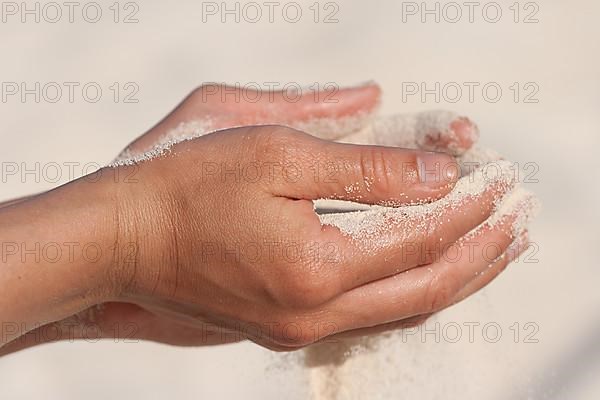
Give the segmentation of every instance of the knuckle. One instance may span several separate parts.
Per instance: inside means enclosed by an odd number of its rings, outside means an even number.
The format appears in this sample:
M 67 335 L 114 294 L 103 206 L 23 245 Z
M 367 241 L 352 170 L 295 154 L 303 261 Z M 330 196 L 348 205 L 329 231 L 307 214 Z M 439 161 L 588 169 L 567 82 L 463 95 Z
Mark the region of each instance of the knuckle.
M 371 147 L 369 148 L 364 148 L 360 154 L 359 166 L 360 168 L 359 175 L 362 181 L 366 183 L 369 182 L 369 191 L 374 192 L 375 195 L 388 195 L 393 187 L 392 171 L 392 167 L 384 149 L 376 147 Z
M 430 264 L 436 262 L 442 255 L 445 251 L 449 251 L 451 247 L 456 246 L 456 243 L 451 242 L 447 239 L 456 237 L 452 231 L 452 222 L 444 221 L 445 216 L 429 215 L 421 220 L 415 220 L 414 223 L 418 224 L 421 228 L 414 231 L 417 247 L 421 250 L 419 253 L 419 263 L 424 264 Z
M 283 154 L 283 150 L 285 147 L 285 132 L 279 129 L 267 129 L 262 127 L 254 129 L 254 143 L 256 154 L 258 159 L 272 158 Z
M 302 139 L 305 134 L 288 127 L 282 126 L 273 125 L 269 126 L 262 126 L 254 127 L 252 135 L 256 158 L 260 160 L 265 160 L 277 162 L 295 162 L 299 156 L 298 152 L 302 149 Z
M 457 273 L 443 273 L 435 276 L 428 284 L 424 298 L 423 311 L 429 313 L 441 310 L 452 304 L 454 298 L 459 291 L 461 286 L 461 282 Z
M 407 253 L 411 264 L 416 265 L 421 265 L 430 264 L 436 261 L 446 246 L 440 239 L 444 237 L 439 230 L 439 225 L 437 217 L 429 215 L 424 216 L 410 217 L 407 226 L 418 226 L 418 229 L 413 229 L 407 232 L 404 246 L 411 249 Z
M 311 309 L 320 306 L 333 296 L 332 291 L 333 285 L 329 284 L 328 280 L 313 271 L 303 269 L 300 271 L 295 271 L 286 273 L 283 279 L 283 284 L 276 298 L 282 307 L 292 309 Z

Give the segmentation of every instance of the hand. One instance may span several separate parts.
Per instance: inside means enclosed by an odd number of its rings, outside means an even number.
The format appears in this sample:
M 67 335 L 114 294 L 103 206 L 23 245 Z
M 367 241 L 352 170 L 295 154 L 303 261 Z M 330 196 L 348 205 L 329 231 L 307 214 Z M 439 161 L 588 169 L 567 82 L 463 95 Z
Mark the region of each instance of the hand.
M 115 335 L 114 330 L 108 328 L 118 321 L 130 321 L 136 328 L 135 332 L 130 332 L 136 337 L 157 340 L 177 344 L 207 344 L 215 341 L 213 336 L 207 337 L 201 334 L 205 329 L 206 325 L 198 327 L 198 320 L 191 320 L 187 317 L 183 318 L 179 313 L 167 312 L 150 304 L 144 304 L 145 309 L 132 304 L 122 303 L 109 303 L 103 306 L 103 311 L 93 310 L 87 311 L 74 318 L 57 323 L 57 326 L 64 325 L 65 321 L 71 326 L 73 319 L 85 322 L 88 314 L 95 314 L 94 321 L 104 328 L 102 334 L 108 336 Z M 368 87 L 359 90 L 368 92 L 370 95 L 359 95 L 353 94 L 349 97 L 363 99 L 349 107 L 344 107 L 348 102 L 341 101 L 338 108 L 348 110 L 372 110 L 377 101 L 378 91 Z M 141 138 L 151 138 L 158 139 L 171 127 L 178 125 L 175 119 L 171 116 Z M 177 109 L 180 114 L 195 118 L 193 111 L 199 106 L 191 101 L 193 95 Z M 333 117 L 350 116 L 349 112 L 336 110 L 332 107 L 325 107 Z M 460 127 L 465 128 L 467 132 L 472 128 L 471 124 L 466 124 L 464 119 L 459 119 L 452 125 Z M 320 107 L 315 106 L 305 115 L 324 117 L 326 113 L 320 114 L 314 110 Z M 361 134 L 355 129 L 345 133 Z M 308 120 L 307 116 L 301 116 L 298 120 Z M 262 343 L 268 346 L 277 347 L 272 343 Z M 141 150 L 143 142 L 137 141 Z M 402 140 L 401 131 L 397 137 Z M 472 135 L 463 135 L 469 139 Z M 388 199 L 387 195 L 383 195 L 382 198 Z M 135 142 L 131 148 L 136 149 Z M 172 322 L 178 321 L 177 326 Z M 231 122 L 234 126 L 238 122 Z M 313 340 L 320 339 L 313 336 Z M 215 340 L 220 342 L 229 340 Z M 21 342 L 26 344 L 27 340 Z M 246 116 L 241 118 L 251 118 Z M 228 336 L 230 341 L 232 336 Z
M 386 232 L 375 234 L 367 241 L 358 243 L 341 234 L 336 228 L 321 225 L 310 200 L 321 198 L 355 199 L 358 194 L 362 201 L 373 204 L 382 201 L 409 202 L 446 195 L 457 176 L 441 176 L 431 182 L 420 182 L 414 173 L 418 171 L 417 160 L 423 153 L 399 149 L 333 144 L 286 128 L 268 127 L 230 129 L 176 145 L 169 154 L 138 165 L 140 184 L 131 186 L 124 198 L 136 200 L 135 209 L 120 216 L 123 228 L 118 237 L 128 238 L 127 232 L 137 232 L 136 237 L 149 239 L 141 245 L 138 270 L 124 270 L 115 300 L 130 302 L 202 330 L 209 324 L 228 331 L 242 331 L 252 340 L 272 349 L 292 349 L 320 340 L 329 335 L 377 326 L 433 312 L 445 307 L 475 288 L 470 286 L 479 271 L 487 271 L 490 263 L 482 254 L 470 261 L 466 252 L 460 262 L 444 262 L 436 252 L 458 241 L 488 218 L 495 202 L 509 187 L 492 184 L 482 195 L 471 198 L 459 209 L 449 209 L 427 221 L 428 230 L 410 232 L 412 221 L 404 221 Z M 488 227 L 477 234 L 478 243 L 497 243 L 502 255 L 514 239 L 506 229 Z M 259 167 L 261 179 L 244 179 L 242 172 L 235 173 L 235 164 L 241 172 L 245 166 L 294 165 L 294 182 L 290 183 L 283 172 L 268 173 Z M 335 181 L 315 181 L 312 171 L 334 159 L 344 166 Z M 282 251 L 288 245 L 309 256 L 290 261 Z M 401 249 L 416 245 L 422 252 L 405 260 Z M 433 161 L 445 165 L 455 162 L 451 158 L 438 153 Z M 291 340 L 286 336 L 285 327 L 292 327 L 301 334 Z M 496 261 L 495 268 L 500 270 L 509 260 L 505 257 Z M 319 252 L 329 253 L 333 249 L 333 258 L 319 259 Z M 344 189 L 357 182 L 359 187 L 349 195 Z M 217 206 L 223 199 L 227 199 L 227 207 Z M 331 330 L 319 333 L 320 326 Z
M 109 275 L 114 286 L 105 300 L 119 301 L 120 305 L 108 305 L 108 311 L 124 313 L 126 324 L 138 323 L 136 337 L 173 341 L 179 344 L 207 344 L 207 331 L 214 332 L 208 339 L 229 341 L 248 338 L 272 349 L 294 349 L 330 336 L 383 329 L 399 321 L 418 318 L 445 307 L 478 288 L 509 262 L 509 257 L 499 258 L 493 265 L 478 252 L 472 261 L 466 257 L 448 263 L 438 252 L 449 244 L 461 243 L 465 234 L 488 219 L 495 201 L 508 187 L 492 185 L 481 195 L 468 200 L 461 209 L 450 209 L 430 219 L 426 231 L 410 231 L 415 221 L 408 220 L 363 242 L 353 241 L 331 226 L 321 226 L 309 200 L 324 197 L 350 198 L 343 189 L 356 182 L 372 182 L 359 188 L 363 201 L 373 203 L 384 200 L 411 201 L 442 196 L 448 192 L 457 176 L 442 176 L 430 182 L 420 183 L 416 161 L 423 153 L 398 149 L 343 145 L 326 142 L 286 128 L 263 127 L 229 130 L 179 144 L 167 155 L 131 168 L 138 168 L 138 184 L 121 187 L 118 197 L 125 200 L 117 219 L 120 228 L 117 235 L 123 243 L 136 242 L 140 248 L 133 265 L 112 266 Z M 212 165 L 285 165 L 296 162 L 302 178 L 292 184 L 278 175 L 263 180 L 227 179 L 212 169 Z M 494 242 L 504 254 L 512 240 L 511 233 L 500 225 L 480 230 L 474 238 L 481 244 Z M 332 159 L 341 161 L 339 181 L 315 182 L 309 170 Z M 290 244 L 308 257 L 290 259 L 280 251 Z M 410 245 L 423 251 L 406 259 L 401 250 Z M 115 314 L 100 312 L 98 318 L 108 325 Z M 450 157 L 439 154 L 434 162 L 453 163 Z M 229 199 L 229 207 L 214 207 L 224 198 Z M 287 330 L 291 327 L 300 334 L 291 336 Z M 243 253 L 249 245 L 256 253 Z M 123 304 L 132 303 L 148 311 Z M 485 277 L 476 274 L 489 270 Z

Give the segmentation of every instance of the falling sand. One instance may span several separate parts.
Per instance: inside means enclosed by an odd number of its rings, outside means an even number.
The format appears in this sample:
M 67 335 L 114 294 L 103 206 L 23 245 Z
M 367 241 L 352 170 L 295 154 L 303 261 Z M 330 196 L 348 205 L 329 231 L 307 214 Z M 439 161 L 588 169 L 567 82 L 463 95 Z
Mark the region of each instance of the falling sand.
M 457 157 L 462 176 L 449 195 L 432 203 L 393 206 L 369 205 L 337 200 L 315 200 L 315 210 L 323 224 L 337 227 L 341 232 L 359 243 L 375 239 L 384 232 L 400 225 L 412 230 L 431 229 L 431 219 L 441 224 L 451 222 L 443 217 L 448 210 L 461 210 L 465 203 L 481 196 L 493 187 L 503 189 L 506 193 L 494 206 L 495 211 L 487 221 L 466 236 L 473 235 L 484 226 L 494 226 L 501 223 L 508 215 L 514 216 L 514 222 L 510 228 L 514 241 L 513 246 L 519 245 L 526 227 L 535 215 L 539 205 L 533 194 L 518 186 L 513 164 L 504 160 L 494 151 L 476 147 L 468 149 L 452 128 L 454 122 L 467 120 L 453 113 L 444 111 L 431 111 L 380 118 L 367 115 L 336 120 L 324 119 L 312 120 L 289 125 L 320 137 L 348 143 L 371 144 L 438 151 L 445 150 Z M 398 398 L 398 393 L 393 389 L 402 376 L 396 361 L 385 357 L 393 343 L 400 343 L 400 330 L 389 333 L 354 339 L 340 339 L 333 342 L 314 345 L 303 351 L 303 361 L 309 371 L 309 385 L 312 398 L 320 400 L 375 398 L 373 388 L 364 384 L 364 377 L 375 377 L 387 385 L 377 387 L 377 398 Z M 212 131 L 210 121 L 193 121 L 181 124 L 162 138 L 155 146 L 136 153 L 125 151 L 113 162 L 113 166 L 133 164 L 166 154 L 174 144 L 199 137 Z M 475 142 L 479 134 L 474 124 L 467 134 L 471 142 Z

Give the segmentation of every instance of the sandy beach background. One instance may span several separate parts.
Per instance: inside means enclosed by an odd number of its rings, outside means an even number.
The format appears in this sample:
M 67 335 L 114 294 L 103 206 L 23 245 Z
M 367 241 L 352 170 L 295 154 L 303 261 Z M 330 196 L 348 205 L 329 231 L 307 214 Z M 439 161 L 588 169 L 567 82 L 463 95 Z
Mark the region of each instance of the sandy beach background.
M 447 328 L 438 344 L 434 335 L 416 335 L 392 347 L 381 374 L 371 374 L 362 381 L 376 399 L 392 394 L 399 398 L 526 399 L 556 399 L 550 380 L 567 389 L 569 399 L 595 399 L 600 393 L 600 335 L 592 336 L 592 327 L 600 325 L 600 297 L 597 255 L 600 194 L 597 160 L 600 93 L 600 24 L 600 3 L 590 0 L 558 1 L 478 3 L 469 22 L 468 8 L 459 2 L 462 18 L 456 22 L 456 9 L 441 1 L 439 23 L 403 2 L 390 0 L 321 2 L 299 1 L 284 14 L 285 1 L 278 4 L 270 23 L 266 6 L 261 2 L 262 20 L 253 24 L 256 14 L 240 2 L 240 17 L 207 13 L 207 2 L 186 1 L 170 2 L 146 1 L 117 3 L 118 21 L 111 2 L 98 2 L 102 15 L 96 24 L 82 18 L 83 3 L 75 10 L 72 24 L 64 6 L 61 20 L 52 24 L 55 12 L 48 8 L 38 22 L 3 9 L 0 36 L 0 77 L 2 84 L 0 160 L 4 167 L 59 164 L 62 177 L 2 174 L 0 200 L 49 189 L 69 179 L 69 165 L 74 165 L 75 175 L 111 160 L 129 142 L 169 112 L 191 89 L 205 82 L 314 85 L 330 82 L 343 86 L 374 79 L 384 88 L 382 114 L 441 108 L 465 113 L 479 124 L 483 143 L 530 169 L 526 186 L 538 193 L 544 211 L 530 230 L 537 251 L 511 267 L 487 289 L 439 316 L 432 323 Z M 257 399 L 306 398 L 306 372 L 294 366 L 294 356 L 277 355 L 247 343 L 213 348 L 183 349 L 149 343 L 78 342 L 42 346 L 0 359 L 0 395 L 7 399 L 149 399 L 248 398 Z M 51 84 L 36 103 L 34 95 L 10 94 L 15 84 L 32 88 L 58 82 L 65 92 L 57 102 Z M 585 366 L 570 378 L 560 370 L 565 365 Z M 440 90 L 421 99 L 421 82 L 431 89 L 439 82 Z M 493 329 L 484 334 L 480 328 L 491 323 L 503 332 L 496 342 Z M 462 327 L 462 337 L 453 344 L 450 338 L 455 323 Z M 64 81 L 78 83 L 71 103 Z M 479 323 L 472 341 L 468 337 L 468 323 Z M 476 83 L 471 99 L 465 82 Z M 303 15 L 297 23 L 294 11 L 299 8 Z M 88 5 L 86 18 L 96 19 Z M 416 83 L 420 93 L 410 94 Z M 457 99 L 456 86 L 464 91 Z M 100 98 L 93 91 L 100 86 Z

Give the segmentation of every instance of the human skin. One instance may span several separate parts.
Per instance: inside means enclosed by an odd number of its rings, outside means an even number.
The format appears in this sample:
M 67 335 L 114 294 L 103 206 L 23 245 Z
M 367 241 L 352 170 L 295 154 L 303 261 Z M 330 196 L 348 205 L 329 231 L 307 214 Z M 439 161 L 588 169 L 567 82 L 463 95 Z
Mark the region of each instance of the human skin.
M 494 203 L 507 189 L 493 186 L 482 196 L 467 202 L 461 211 L 451 210 L 441 217 L 453 223 L 433 227 L 426 235 L 409 231 L 401 226 L 371 243 L 355 243 L 331 226 L 321 226 L 310 201 L 319 198 L 356 199 L 357 193 L 347 194 L 345 188 L 359 182 L 360 200 L 366 203 L 428 201 L 447 195 L 458 177 L 451 174 L 420 183 L 417 160 L 451 164 L 455 161 L 443 154 L 373 146 L 344 145 L 325 141 L 294 130 L 270 124 L 287 123 L 318 117 L 338 118 L 374 110 L 379 100 L 380 90 L 374 85 L 339 92 L 340 102 L 334 105 L 308 101 L 294 105 L 279 98 L 267 105 L 222 102 L 205 97 L 202 88 L 194 92 L 167 117 L 128 147 L 131 153 L 148 148 L 178 123 L 208 116 L 217 123 L 215 128 L 225 130 L 175 145 L 168 154 L 133 166 L 107 168 L 54 190 L 0 207 L 0 242 L 13 244 L 60 243 L 95 244 L 103 253 L 92 262 L 80 250 L 55 262 L 23 255 L 23 251 L 3 251 L 3 266 L 0 272 L 0 317 L 12 330 L 3 329 L 0 354 L 6 354 L 50 340 L 87 338 L 86 327 L 93 323 L 96 337 L 154 340 L 177 345 L 207 345 L 248 339 L 273 350 L 291 350 L 342 335 L 368 333 L 415 322 L 452 304 L 485 285 L 510 262 L 511 257 L 502 257 L 490 267 L 487 259 L 460 259 L 449 266 L 435 250 L 444 244 L 459 243 L 463 236 L 490 217 Z M 207 167 L 236 165 L 259 165 L 265 179 L 252 180 L 206 171 Z M 496 243 L 503 254 L 514 239 L 504 223 L 478 232 L 480 243 Z M 289 244 L 303 248 L 310 245 L 335 256 L 332 261 L 312 255 L 293 261 L 275 249 Z M 409 243 L 422 245 L 428 262 L 400 259 L 400 249 Z M 230 250 L 250 245 L 260 250 L 261 258 L 231 257 Z M 332 180 L 314 172 L 332 161 L 344 166 Z M 270 167 L 291 163 L 302 173 L 294 180 Z M 454 129 L 470 129 L 469 123 L 460 119 Z M 39 333 L 51 328 L 52 338 Z M 227 129 L 235 125 L 265 125 Z

